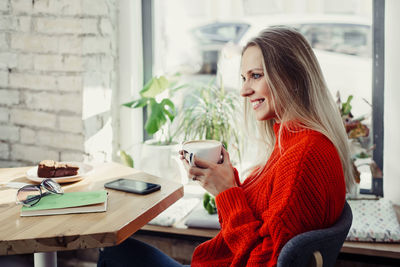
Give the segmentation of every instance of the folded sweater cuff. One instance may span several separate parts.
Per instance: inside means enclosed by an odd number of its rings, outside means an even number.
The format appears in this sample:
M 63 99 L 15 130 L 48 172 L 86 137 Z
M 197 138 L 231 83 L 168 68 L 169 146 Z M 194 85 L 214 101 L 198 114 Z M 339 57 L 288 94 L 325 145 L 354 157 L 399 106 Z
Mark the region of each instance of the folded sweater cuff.
M 230 215 L 239 210 L 248 209 L 249 207 L 242 188 L 238 187 L 233 187 L 231 188 L 226 190 L 220 193 L 216 196 L 216 203 L 219 214 L 223 218 L 220 218 L 224 221 L 226 221 Z

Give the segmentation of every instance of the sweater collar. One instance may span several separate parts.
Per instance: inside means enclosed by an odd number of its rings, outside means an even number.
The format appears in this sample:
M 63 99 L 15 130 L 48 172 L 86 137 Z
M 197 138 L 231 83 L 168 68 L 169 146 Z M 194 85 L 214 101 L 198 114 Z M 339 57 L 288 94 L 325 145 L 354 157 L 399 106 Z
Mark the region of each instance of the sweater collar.
M 280 133 L 280 135 L 281 141 L 285 141 L 299 135 L 299 133 L 306 134 L 312 132 L 313 130 L 307 128 L 301 124 L 297 122 L 291 121 L 287 122 L 283 123 L 285 124 L 279 123 L 275 123 L 273 127 L 276 139 L 278 139 Z M 281 128 L 282 125 L 282 130 Z

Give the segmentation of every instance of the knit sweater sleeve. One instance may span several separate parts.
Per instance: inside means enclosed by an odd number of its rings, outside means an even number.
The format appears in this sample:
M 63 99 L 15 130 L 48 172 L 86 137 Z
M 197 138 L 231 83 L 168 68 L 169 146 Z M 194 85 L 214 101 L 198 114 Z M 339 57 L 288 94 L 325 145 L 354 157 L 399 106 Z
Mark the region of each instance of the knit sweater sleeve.
M 219 194 L 216 199 L 219 215 L 224 223 L 221 230 L 223 238 L 235 257 L 232 265 L 240 266 L 249 265 L 262 260 L 269 259 L 267 266 L 275 266 L 280 251 L 285 243 L 297 234 L 314 229 L 322 228 L 325 224 L 327 201 L 327 188 L 329 181 L 343 178 L 339 156 L 334 156 L 318 146 L 309 145 L 300 155 L 297 151 L 289 151 L 281 158 L 275 173 L 267 206 L 260 216 L 255 216 L 246 199 L 243 189 L 239 187 L 232 188 Z M 337 154 L 335 149 L 330 148 L 333 155 Z

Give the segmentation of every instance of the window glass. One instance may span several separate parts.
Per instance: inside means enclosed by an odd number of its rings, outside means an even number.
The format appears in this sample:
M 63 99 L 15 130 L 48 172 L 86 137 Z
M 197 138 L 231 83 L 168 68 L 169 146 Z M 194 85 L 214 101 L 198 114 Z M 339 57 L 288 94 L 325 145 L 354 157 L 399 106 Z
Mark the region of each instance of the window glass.
M 363 124 L 367 126 L 371 132 L 372 74 L 372 0 L 342 0 L 338 1 L 318 0 L 287 0 L 283 1 L 269 0 L 154 0 L 154 62 L 153 73 L 157 75 L 179 73 L 186 82 L 210 82 L 213 78 L 216 83 L 222 83 L 227 90 L 238 90 L 240 86 L 239 70 L 241 50 L 248 40 L 266 27 L 276 25 L 287 25 L 298 29 L 309 41 L 318 59 L 330 91 L 336 100 L 338 91 L 342 102 L 347 102 L 348 96 L 353 95 L 351 102 L 353 119 L 363 118 Z M 371 141 L 370 135 L 359 139 L 353 152 L 356 154 L 362 151 L 370 153 Z M 360 185 L 366 187 L 370 186 L 370 181 L 366 181 L 367 185 Z

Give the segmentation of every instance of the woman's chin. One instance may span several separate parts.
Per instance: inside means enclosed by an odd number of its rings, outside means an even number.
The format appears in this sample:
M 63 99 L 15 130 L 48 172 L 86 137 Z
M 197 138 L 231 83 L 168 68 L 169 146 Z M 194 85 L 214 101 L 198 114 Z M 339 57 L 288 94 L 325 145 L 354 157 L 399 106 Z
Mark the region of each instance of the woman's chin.
M 261 114 L 257 114 L 256 112 L 255 116 L 258 121 L 265 121 L 273 119 L 276 119 L 276 115 L 273 113 Z

